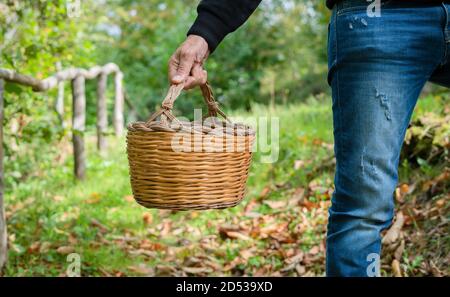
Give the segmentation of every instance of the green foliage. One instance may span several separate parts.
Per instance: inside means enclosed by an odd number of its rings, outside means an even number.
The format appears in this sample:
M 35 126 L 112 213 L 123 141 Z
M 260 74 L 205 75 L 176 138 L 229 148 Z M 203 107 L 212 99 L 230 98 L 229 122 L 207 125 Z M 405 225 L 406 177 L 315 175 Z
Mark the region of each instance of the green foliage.
M 211 57 L 210 61 L 207 66 L 214 86 L 218 86 L 218 95 L 227 106 L 234 108 L 241 107 L 250 110 L 254 102 L 265 103 L 282 103 L 303 100 L 311 94 L 315 95 L 327 91 L 325 76 L 326 70 L 326 22 L 329 12 L 320 4 L 316 1 L 269 1 L 263 3 L 246 25 L 227 38 Z
M 430 95 L 423 99 L 424 103 L 419 104 L 418 109 L 420 111 L 422 105 L 429 105 L 429 108 L 435 109 L 433 112 L 429 111 L 414 119 L 406 132 L 405 141 L 402 151 L 402 158 L 407 160 L 414 166 L 420 166 L 426 173 L 430 173 L 435 165 L 449 163 L 449 151 L 448 147 L 450 140 L 450 117 L 448 114 L 448 107 L 442 108 L 444 101 L 449 99 L 448 94 L 441 96 L 437 94 L 435 95 Z
M 10 69 L 39 78 L 44 78 L 56 72 L 56 63 L 60 62 L 64 68 L 72 66 L 85 67 L 95 64 L 94 55 L 95 48 L 86 30 L 90 25 L 82 19 L 68 18 L 66 12 L 66 1 L 62 0 L 48 1 L 24 1 L 10 0 L 0 4 L 0 67 Z M 32 168 L 51 164 L 54 147 L 47 144 L 60 140 L 66 133 L 61 127 L 53 107 L 56 94 L 54 90 L 44 94 L 33 93 L 31 89 L 6 82 L 5 101 L 5 120 L 4 124 L 5 136 L 4 142 L 7 158 L 5 164 L 7 172 L 23 172 L 15 175 L 7 175 L 7 182 L 21 182 L 16 177 L 31 174 Z M 66 87 L 66 110 L 70 109 L 70 89 Z
M 264 3 L 241 29 L 226 38 L 207 62 L 206 67 L 218 99 L 225 107 L 251 109 L 254 102 L 265 103 L 280 97 L 283 102 L 299 100 L 309 95 L 327 92 L 326 79 L 326 23 L 329 12 L 319 2 L 305 1 L 270 1 Z M 110 36 L 103 45 L 101 61 L 116 61 L 125 72 L 129 96 L 140 112 L 140 116 L 145 118 L 160 103 L 167 89 L 167 62 L 170 56 L 185 38 L 185 34 L 195 18 L 195 8 L 198 1 L 134 1 L 125 0 L 121 1 L 110 1 L 102 6 L 106 11 L 96 19 Z M 194 106 L 201 106 L 199 92 L 192 92 L 177 102 L 176 107 L 184 113 L 191 113 Z
M 145 1 L 134 1 L 124 0 L 122 1 L 108 1 L 99 8 L 100 12 L 96 20 L 99 24 L 97 28 L 98 33 L 103 33 L 105 39 L 99 45 L 99 61 L 104 62 L 115 61 L 125 73 L 126 89 L 127 93 L 142 118 L 146 118 L 157 107 L 164 97 L 168 87 L 167 70 L 167 63 L 171 54 L 184 39 L 189 25 L 194 19 L 196 1 L 161 1 L 157 0 Z M 177 103 L 176 107 L 184 107 L 184 110 L 193 110 L 192 100 L 184 99 Z M 197 92 L 195 96 L 200 103 L 200 96 Z

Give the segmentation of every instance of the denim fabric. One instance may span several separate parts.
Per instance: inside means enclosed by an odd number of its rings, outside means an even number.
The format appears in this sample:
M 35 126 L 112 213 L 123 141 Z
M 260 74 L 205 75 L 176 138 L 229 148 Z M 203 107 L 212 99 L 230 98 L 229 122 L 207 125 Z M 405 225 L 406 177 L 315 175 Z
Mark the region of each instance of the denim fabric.
M 375 270 L 369 266 L 381 252 L 381 241 L 380 232 L 392 223 L 394 205 L 393 193 L 397 184 L 399 155 L 408 123 L 421 90 L 428 80 L 450 87 L 450 4 L 418 4 L 387 0 L 381 3 L 381 17 L 368 17 L 366 0 L 347 0 L 334 7 L 329 27 L 328 46 L 329 72 L 328 81 L 332 88 L 332 100 L 336 159 L 335 188 L 329 213 L 327 244 L 327 276 L 373 276 Z

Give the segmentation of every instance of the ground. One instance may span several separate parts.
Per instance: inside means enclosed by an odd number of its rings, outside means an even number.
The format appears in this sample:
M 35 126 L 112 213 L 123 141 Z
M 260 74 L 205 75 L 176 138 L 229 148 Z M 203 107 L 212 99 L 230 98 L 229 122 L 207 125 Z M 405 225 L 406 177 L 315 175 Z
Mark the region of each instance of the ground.
M 96 153 L 94 136 L 88 135 L 88 163 L 86 180 L 81 182 L 73 181 L 72 162 L 68 143 L 61 143 L 61 155 L 56 157 L 55 166 L 39 170 L 32 176 L 17 185 L 6 188 L 6 212 L 9 236 L 9 261 L 3 274 L 10 276 L 66 275 L 70 262 L 66 256 L 75 252 L 81 257 L 81 275 L 93 276 L 168 275 L 180 276 L 187 275 L 324 276 L 324 256 L 327 213 L 333 188 L 332 121 L 329 104 L 312 103 L 272 108 L 254 106 L 254 114 L 264 115 L 271 114 L 280 117 L 280 142 L 279 161 L 273 164 L 261 164 L 259 152 L 255 155 L 248 183 L 248 194 L 241 204 L 231 209 L 219 210 L 179 212 L 143 208 L 134 201 L 130 188 L 124 138 L 109 137 L 109 148 L 105 157 Z M 400 167 L 401 179 L 395 196 L 397 203 L 397 222 L 385 238 L 381 275 L 450 275 L 449 267 L 450 243 L 448 232 L 449 206 L 448 181 L 449 177 L 448 164 L 425 169 L 412 169 L 405 161 Z M 419 106 L 415 117 L 425 114 L 430 108 L 425 100 Z

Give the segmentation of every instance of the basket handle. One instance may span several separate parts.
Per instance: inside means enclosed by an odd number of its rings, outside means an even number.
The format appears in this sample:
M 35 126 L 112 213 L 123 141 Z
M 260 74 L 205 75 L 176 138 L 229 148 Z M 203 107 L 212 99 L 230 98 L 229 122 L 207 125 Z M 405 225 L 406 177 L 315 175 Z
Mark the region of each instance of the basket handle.
M 161 116 L 161 124 L 168 126 L 167 120 L 176 121 L 181 127 L 182 124 L 172 113 L 173 106 L 175 101 L 180 95 L 184 87 L 184 82 L 176 85 L 171 85 L 166 96 L 163 101 L 161 105 L 162 108 L 158 111 L 152 114 L 148 120 L 145 125 L 148 126 L 159 116 Z M 224 113 L 219 107 L 215 99 L 211 88 L 209 82 L 207 82 L 203 85 L 199 85 L 206 105 L 208 109 L 208 116 L 216 118 L 218 114 L 222 116 L 227 122 L 231 122 Z

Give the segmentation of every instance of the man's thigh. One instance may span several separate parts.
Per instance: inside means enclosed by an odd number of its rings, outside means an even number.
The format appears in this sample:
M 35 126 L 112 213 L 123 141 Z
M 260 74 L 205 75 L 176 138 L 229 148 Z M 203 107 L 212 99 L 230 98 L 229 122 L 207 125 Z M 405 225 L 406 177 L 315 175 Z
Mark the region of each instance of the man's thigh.
M 417 99 L 423 86 L 439 64 L 444 53 L 442 29 L 442 7 L 436 6 L 417 8 L 392 4 L 382 7 L 380 18 L 368 18 L 365 8 L 346 9 L 340 12 L 338 8 L 334 10 L 330 25 L 329 44 L 329 82 L 332 87 L 335 143 L 337 166 L 336 192 L 345 196 L 345 206 L 341 210 L 339 201 L 334 201 L 334 209 L 345 211 L 346 206 L 354 208 L 360 204 L 367 206 L 367 202 L 361 196 L 363 192 L 366 198 L 379 197 L 381 192 L 389 191 L 395 186 L 398 157 L 406 128 Z M 392 193 L 383 193 L 384 197 L 391 197 Z

